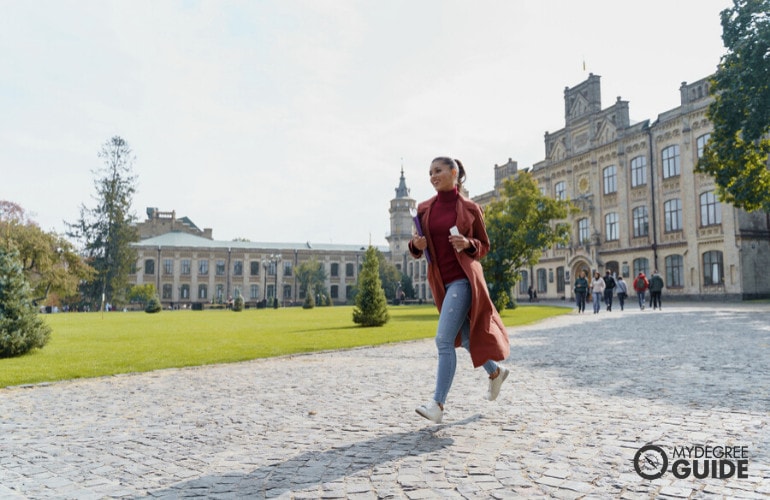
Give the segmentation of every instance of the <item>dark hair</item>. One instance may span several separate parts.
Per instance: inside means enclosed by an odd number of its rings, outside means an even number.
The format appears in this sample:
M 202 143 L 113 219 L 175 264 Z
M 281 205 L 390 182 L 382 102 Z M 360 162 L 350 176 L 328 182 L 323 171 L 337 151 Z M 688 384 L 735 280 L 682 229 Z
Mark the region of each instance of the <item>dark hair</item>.
M 461 188 L 466 178 L 465 168 L 459 159 L 453 159 L 449 157 L 437 157 L 433 159 L 432 163 L 437 162 L 442 163 L 448 166 L 453 170 L 458 170 L 457 183 L 459 188 Z

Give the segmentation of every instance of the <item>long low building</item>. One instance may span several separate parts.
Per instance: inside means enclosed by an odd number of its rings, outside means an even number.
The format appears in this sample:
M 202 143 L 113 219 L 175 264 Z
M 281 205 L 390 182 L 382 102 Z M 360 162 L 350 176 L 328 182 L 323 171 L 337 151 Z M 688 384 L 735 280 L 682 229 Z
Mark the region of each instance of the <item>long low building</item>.
M 132 275 L 132 284 L 153 283 L 158 290 L 164 307 L 190 307 L 194 304 L 223 303 L 240 294 L 249 306 L 256 306 L 264 300 L 271 304 L 276 297 L 282 305 L 300 304 L 305 297 L 298 283 L 295 270 L 302 262 L 315 261 L 323 265 L 327 274 L 326 289 L 334 303 L 345 303 L 358 279 L 366 248 L 359 245 L 272 243 L 215 240 L 193 232 L 188 221 L 184 223 L 177 222 L 175 228 L 159 235 L 147 237 L 135 244 L 138 258 L 135 271 Z M 164 217 L 164 213 L 155 211 L 151 218 L 140 226 L 140 231 L 172 221 L 173 217 Z M 388 248 L 378 248 L 386 252 Z

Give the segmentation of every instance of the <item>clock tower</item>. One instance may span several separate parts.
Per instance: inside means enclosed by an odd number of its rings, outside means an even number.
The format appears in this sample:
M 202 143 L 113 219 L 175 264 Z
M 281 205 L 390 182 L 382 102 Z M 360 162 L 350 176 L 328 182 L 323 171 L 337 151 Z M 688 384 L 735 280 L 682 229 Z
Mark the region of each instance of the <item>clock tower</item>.
M 386 238 L 389 244 L 392 262 L 401 272 L 406 272 L 406 264 L 408 256 L 408 244 L 413 234 L 413 223 L 410 209 L 416 209 L 416 201 L 410 197 L 410 191 L 406 184 L 402 165 L 399 185 L 395 190 L 395 196 L 390 203 L 390 234 Z

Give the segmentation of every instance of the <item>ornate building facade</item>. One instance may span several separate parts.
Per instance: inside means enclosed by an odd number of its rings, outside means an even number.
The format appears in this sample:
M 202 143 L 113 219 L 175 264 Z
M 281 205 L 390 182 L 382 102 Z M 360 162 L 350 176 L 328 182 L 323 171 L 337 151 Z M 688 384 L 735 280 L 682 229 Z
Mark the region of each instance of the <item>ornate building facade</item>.
M 591 74 L 586 81 L 564 91 L 565 126 L 556 132 L 545 134 L 545 158 L 531 167 L 531 171 L 544 194 L 561 199 L 571 199 L 580 212 L 568 220 L 573 228 L 571 244 L 547 250 L 538 264 L 530 269 L 522 269 L 518 295 L 525 295 L 530 284 L 542 298 L 573 298 L 571 283 L 579 272 L 612 271 L 631 281 L 640 271 L 648 275 L 657 269 L 664 279 L 667 295 L 685 298 L 740 299 L 770 296 L 770 217 L 764 213 L 749 213 L 718 201 L 713 178 L 694 170 L 712 128 L 705 113 L 710 102 L 708 78 L 680 86 L 680 106 L 660 114 L 654 122 L 630 123 L 628 102 L 619 99 L 610 107 L 602 110 L 600 77 Z M 517 174 L 517 164 L 510 160 L 506 165 L 495 166 L 496 190 L 505 177 Z M 475 198 L 481 205 L 495 198 L 494 191 Z
M 564 91 L 565 125 L 559 131 L 545 134 L 545 158 L 529 169 L 546 195 L 571 200 L 580 210 L 567 221 L 573 228 L 570 244 L 546 250 L 537 266 L 520 270 L 522 278 L 515 293 L 522 297 L 530 284 L 541 298 L 572 299 L 571 283 L 579 272 L 612 271 L 631 281 L 640 271 L 648 275 L 657 269 L 665 280 L 667 295 L 685 298 L 741 299 L 770 296 L 770 214 L 749 213 L 718 201 L 713 178 L 693 171 L 712 128 L 705 115 L 709 103 L 708 78 L 680 86 L 680 106 L 660 114 L 654 122 L 629 123 L 629 103 L 618 98 L 611 107 L 602 110 L 600 76 L 591 74 L 586 81 Z M 213 240 L 211 228 L 199 229 L 190 219 L 150 208 L 147 220 L 137 225 L 142 239 L 136 245 L 139 257 L 133 277 L 133 284 L 154 283 L 165 305 L 187 305 L 198 302 L 222 302 L 239 292 L 249 305 L 277 297 L 283 304 L 299 304 L 303 299 L 293 269 L 310 259 L 322 263 L 328 277 L 325 289 L 336 303 L 347 302 L 360 270 L 367 245 L 334 245 L 303 243 L 264 243 Z M 396 267 L 410 277 L 418 299 L 433 300 L 427 281 L 426 259 L 412 259 L 407 246 L 414 228 L 410 209 L 416 208 L 402 169 L 399 183 L 390 202 L 390 231 L 386 238 L 389 246 L 378 248 Z M 510 159 L 504 165 L 494 165 L 495 189 L 472 198 L 483 206 L 494 200 L 504 179 L 519 174 L 518 163 Z

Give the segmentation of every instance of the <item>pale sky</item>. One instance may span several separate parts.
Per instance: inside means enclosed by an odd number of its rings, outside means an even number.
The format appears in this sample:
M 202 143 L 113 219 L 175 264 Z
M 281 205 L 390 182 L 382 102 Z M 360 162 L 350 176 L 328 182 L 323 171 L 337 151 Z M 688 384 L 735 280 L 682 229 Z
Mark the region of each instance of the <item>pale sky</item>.
M 81 203 L 94 207 L 93 170 L 102 166 L 96 153 L 114 134 L 123 137 L 133 149 L 138 183 L 133 208 L 141 221 L 148 206 L 190 217 L 200 228 L 211 227 L 215 239 L 245 238 L 253 241 L 339 243 L 384 245 L 389 228 L 389 201 L 394 197 L 402 166 L 413 198 L 420 201 L 435 194 L 428 181 L 429 161 L 445 154 L 463 160 L 468 172 L 467 187 L 472 197 L 494 188 L 493 166 L 513 158 L 524 169 L 544 158 L 543 135 L 564 127 L 563 89 L 583 82 L 590 72 L 601 76 L 603 109 L 620 97 L 629 102 L 632 123 L 650 118 L 679 105 L 679 85 L 711 75 L 724 53 L 718 12 L 732 5 L 730 0 L 582 0 L 255 0 L 251 1 L 81 0 L 0 0 L 0 198 L 20 204 L 44 230 L 64 231 L 63 221 L 75 222 Z

